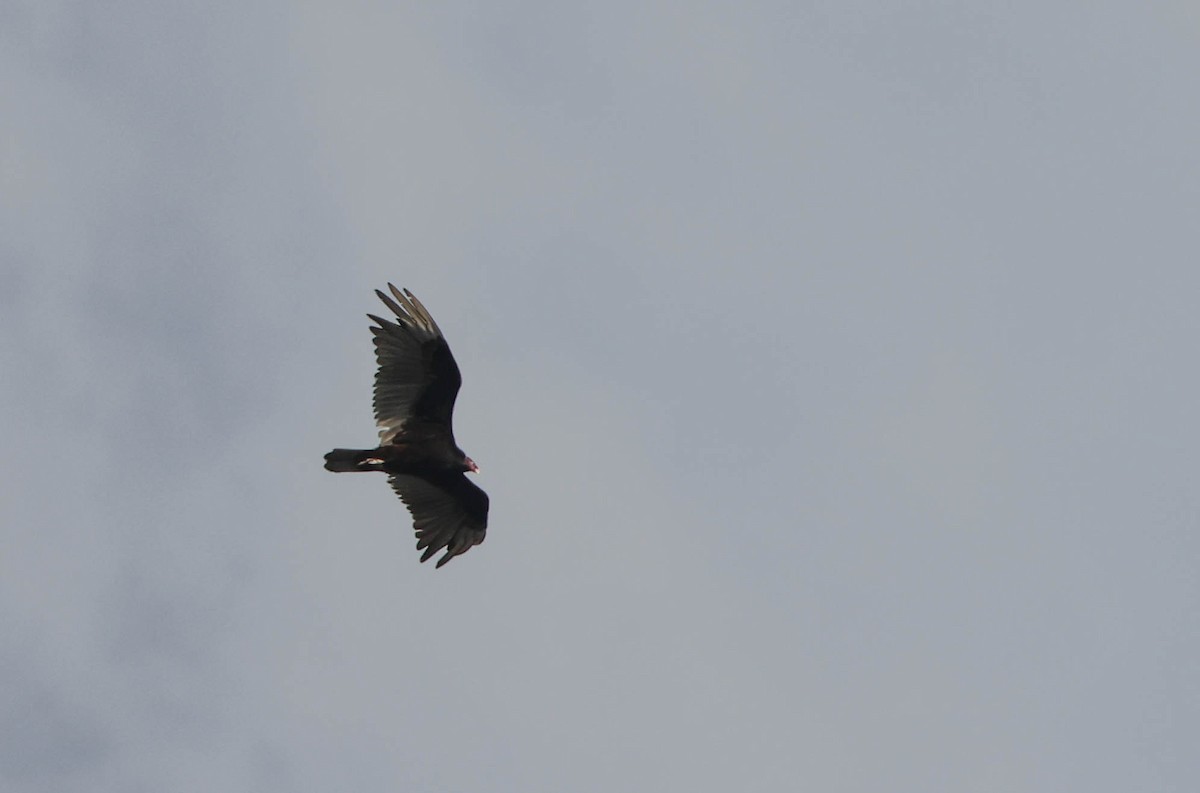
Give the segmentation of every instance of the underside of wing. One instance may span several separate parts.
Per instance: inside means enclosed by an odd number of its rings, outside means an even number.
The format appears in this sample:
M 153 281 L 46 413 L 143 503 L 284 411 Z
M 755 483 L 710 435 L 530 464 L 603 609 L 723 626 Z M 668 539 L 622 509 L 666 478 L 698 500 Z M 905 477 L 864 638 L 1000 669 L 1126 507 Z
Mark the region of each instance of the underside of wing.
M 444 548 L 446 552 L 438 561 L 436 567 L 440 568 L 452 558 L 483 542 L 487 528 L 488 499 L 486 493 L 471 482 L 462 473 L 449 472 L 426 477 L 408 474 L 398 474 L 389 476 L 389 483 L 408 507 L 412 515 L 417 541 L 417 549 L 423 551 L 421 562 L 426 561 Z
M 416 297 L 389 284 L 390 297 L 379 290 L 375 292 L 395 316 L 394 321 L 368 315 L 377 325 L 372 327 L 378 365 L 374 389 L 374 413 L 380 430 L 381 444 L 391 443 L 407 422 L 414 418 L 441 423 L 449 430 L 456 396 L 461 385 L 461 375 L 449 347 L 433 319 Z

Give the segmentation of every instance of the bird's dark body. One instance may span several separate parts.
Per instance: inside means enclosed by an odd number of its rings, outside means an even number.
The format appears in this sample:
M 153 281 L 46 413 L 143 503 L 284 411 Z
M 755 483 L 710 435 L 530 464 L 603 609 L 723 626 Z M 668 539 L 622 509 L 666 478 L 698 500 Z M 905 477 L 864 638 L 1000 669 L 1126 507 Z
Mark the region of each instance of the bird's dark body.
M 335 472 L 352 471 L 381 471 L 391 474 L 410 474 L 417 475 L 440 472 L 454 472 L 461 473 L 468 470 L 462 463 L 462 452 L 444 439 L 435 437 L 413 438 L 406 432 L 403 438 L 370 450 L 336 449 L 325 455 L 327 469 Z
M 446 554 L 437 562 L 438 567 L 485 539 L 489 497 L 463 475 L 479 470 L 455 443 L 451 424 L 454 404 L 462 379 L 448 345 L 433 319 L 415 297 L 388 284 L 395 300 L 377 290 L 377 294 L 396 316 L 394 322 L 369 315 L 378 325 L 372 327 L 380 370 L 376 373 L 374 403 L 381 443 L 375 449 L 335 449 L 325 455 L 325 469 L 335 472 L 381 471 L 389 475 L 389 483 L 412 511 L 422 563 L 444 547 Z

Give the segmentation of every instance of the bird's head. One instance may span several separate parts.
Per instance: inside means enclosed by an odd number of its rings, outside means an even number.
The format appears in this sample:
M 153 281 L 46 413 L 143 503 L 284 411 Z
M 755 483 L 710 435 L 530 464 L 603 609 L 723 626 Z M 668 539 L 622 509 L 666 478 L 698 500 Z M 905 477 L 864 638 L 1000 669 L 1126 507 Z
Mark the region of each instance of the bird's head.
M 464 471 L 469 472 L 478 473 L 480 469 L 477 465 L 471 458 L 464 455 L 463 465 L 464 467 Z

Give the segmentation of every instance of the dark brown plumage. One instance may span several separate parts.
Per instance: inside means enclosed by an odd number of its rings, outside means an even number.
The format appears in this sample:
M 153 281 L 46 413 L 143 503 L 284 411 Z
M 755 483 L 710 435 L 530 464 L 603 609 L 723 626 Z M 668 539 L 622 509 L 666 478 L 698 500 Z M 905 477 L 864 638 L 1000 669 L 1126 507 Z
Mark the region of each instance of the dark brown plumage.
M 383 471 L 389 475 L 388 482 L 412 513 L 422 563 L 444 548 L 446 552 L 435 565 L 439 567 L 485 540 L 489 502 L 487 494 L 467 479 L 464 472 L 478 472 L 478 467 L 455 443 L 452 427 L 452 412 L 461 381 L 460 372 L 442 333 L 424 306 L 409 292 L 388 284 L 391 297 L 376 289 L 376 293 L 396 317 L 391 321 L 370 314 L 378 364 L 374 389 L 374 410 L 380 437 L 379 447 L 370 450 L 336 449 L 325 455 L 325 469 L 336 472 Z

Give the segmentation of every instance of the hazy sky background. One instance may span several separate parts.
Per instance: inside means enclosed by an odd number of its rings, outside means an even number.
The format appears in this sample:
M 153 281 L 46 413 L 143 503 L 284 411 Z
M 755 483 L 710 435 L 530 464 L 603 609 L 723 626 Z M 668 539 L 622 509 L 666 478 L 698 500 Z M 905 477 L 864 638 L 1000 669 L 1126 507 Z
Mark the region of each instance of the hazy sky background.
M 1193 2 L 427 3 L 17 2 L 0 3 L 0 783 L 11 793 L 210 791 L 505 791 L 1194 792 L 1200 784 L 1200 420 L 1200 265 L 1200 16 Z M 381 477 L 330 476 L 320 465 L 328 448 L 371 443 L 372 290 L 390 280 L 418 293 L 447 333 L 465 376 L 455 428 L 493 501 L 488 541 L 440 571 L 417 563 L 410 518 Z

